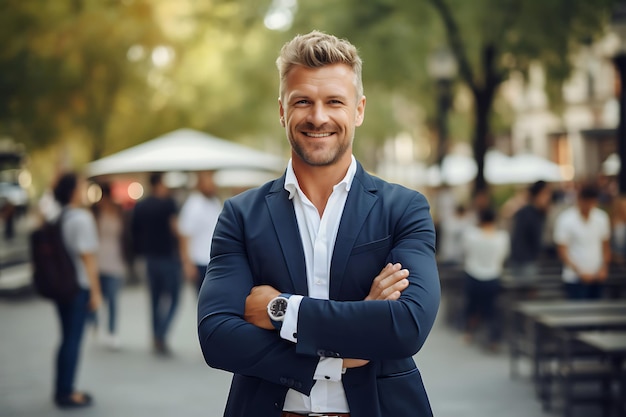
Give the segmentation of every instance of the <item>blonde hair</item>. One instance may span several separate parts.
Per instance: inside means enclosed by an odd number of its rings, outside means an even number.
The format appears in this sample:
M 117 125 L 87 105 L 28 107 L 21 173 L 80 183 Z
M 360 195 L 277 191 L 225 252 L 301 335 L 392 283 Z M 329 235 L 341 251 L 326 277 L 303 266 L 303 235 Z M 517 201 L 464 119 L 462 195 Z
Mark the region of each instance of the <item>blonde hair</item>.
M 355 86 L 358 100 L 363 96 L 362 71 L 362 61 L 358 54 L 356 47 L 346 40 L 318 31 L 313 31 L 304 35 L 298 35 L 284 45 L 276 62 L 279 71 L 280 81 L 280 97 L 282 97 L 286 76 L 293 67 L 299 65 L 311 68 L 320 68 L 329 65 L 342 63 L 351 67 L 355 75 Z

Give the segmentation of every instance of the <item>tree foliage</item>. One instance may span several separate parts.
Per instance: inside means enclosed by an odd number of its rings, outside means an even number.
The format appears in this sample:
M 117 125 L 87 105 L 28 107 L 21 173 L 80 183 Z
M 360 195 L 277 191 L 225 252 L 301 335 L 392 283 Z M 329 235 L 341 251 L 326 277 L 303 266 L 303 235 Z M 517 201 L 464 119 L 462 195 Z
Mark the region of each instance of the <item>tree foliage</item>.
M 436 48 L 447 44 L 457 58 L 460 81 L 468 87 L 474 99 L 474 124 L 472 141 L 479 171 L 475 185 L 477 189 L 486 187 L 483 174 L 484 156 L 492 133 L 489 120 L 493 113 L 492 106 L 500 85 L 514 72 L 527 73 L 531 62 L 540 61 L 545 70 L 553 103 L 558 103 L 561 84 L 569 75 L 572 67 L 570 57 L 582 43 L 602 34 L 611 10 L 613 0 L 555 0 L 551 1 L 531 0 L 423 0 L 380 0 L 364 2 L 356 0 L 320 1 L 310 7 L 300 23 L 320 21 L 323 28 L 351 39 L 360 47 L 366 63 L 365 75 L 368 82 L 384 86 L 396 94 L 411 95 L 423 101 L 424 93 L 433 93 L 431 83 L 425 70 L 428 55 Z M 332 6 L 333 17 L 323 21 L 319 18 Z M 432 107 L 424 106 L 432 112 Z
M 263 19 L 275 0 L 159 0 L 56 0 L 52 2 L 5 1 L 0 23 L 0 135 L 8 135 L 25 144 L 30 152 L 69 140 L 71 149 L 82 148 L 82 163 L 182 126 L 204 130 L 220 136 L 276 149 L 288 147 L 278 122 L 277 103 L 278 80 L 274 62 L 280 46 L 295 34 L 318 28 L 349 39 L 358 47 L 365 63 L 363 74 L 368 102 L 366 122 L 355 145 L 357 154 L 367 161 L 376 161 L 376 150 L 389 138 L 403 131 L 424 135 L 421 127 L 433 121 L 435 87 L 426 70 L 429 53 L 447 43 L 459 61 L 459 78 L 474 98 L 473 135 L 469 131 L 466 114 L 453 118 L 459 136 L 472 136 L 476 157 L 482 171 L 482 159 L 493 130 L 489 120 L 494 114 L 492 106 L 500 84 L 513 72 L 525 72 L 534 60 L 544 64 L 551 92 L 556 92 L 571 70 L 569 57 L 580 43 L 599 34 L 608 16 L 612 0 L 416 0 L 332 0 L 300 1 L 292 28 L 284 32 L 267 30 Z

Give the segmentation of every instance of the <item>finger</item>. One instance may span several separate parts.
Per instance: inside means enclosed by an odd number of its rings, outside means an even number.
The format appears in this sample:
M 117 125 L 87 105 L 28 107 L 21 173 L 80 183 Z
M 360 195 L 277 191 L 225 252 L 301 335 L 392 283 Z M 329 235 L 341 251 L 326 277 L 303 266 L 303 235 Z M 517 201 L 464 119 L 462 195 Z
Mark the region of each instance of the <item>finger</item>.
M 400 288 L 393 288 L 396 284 L 407 277 L 408 277 L 408 270 L 403 270 L 397 271 L 387 277 L 376 284 L 375 290 L 373 293 L 373 299 L 383 300 L 388 298 L 389 294 Z
M 408 276 L 408 271 L 404 270 L 407 272 L 404 274 L 396 276 L 397 280 L 393 282 L 389 282 L 387 286 L 381 293 L 379 299 L 387 300 L 390 299 L 391 295 L 398 292 L 396 300 L 399 297 L 401 292 L 408 287 L 409 283 L 408 279 L 405 277 Z M 404 278 L 399 278 L 403 276 Z
M 381 286 L 382 289 L 388 288 L 394 285 L 401 280 L 407 278 L 409 274 L 408 270 L 404 269 L 400 270 L 398 270 L 394 272 L 386 277 L 380 282 Z
M 395 284 L 394 286 L 390 287 L 389 291 L 389 295 L 388 295 L 383 299 L 386 300 L 396 300 L 400 298 L 402 291 L 404 291 L 409 286 L 409 282 L 407 279 L 403 279 Z

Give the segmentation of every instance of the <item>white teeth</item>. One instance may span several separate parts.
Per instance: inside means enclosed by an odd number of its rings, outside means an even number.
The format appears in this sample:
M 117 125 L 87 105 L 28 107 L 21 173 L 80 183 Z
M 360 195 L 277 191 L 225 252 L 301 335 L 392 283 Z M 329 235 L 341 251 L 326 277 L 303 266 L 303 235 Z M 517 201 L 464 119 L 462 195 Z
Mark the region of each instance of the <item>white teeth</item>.
M 317 138 L 327 137 L 332 135 L 332 133 L 313 133 L 309 132 L 304 134 L 310 137 Z

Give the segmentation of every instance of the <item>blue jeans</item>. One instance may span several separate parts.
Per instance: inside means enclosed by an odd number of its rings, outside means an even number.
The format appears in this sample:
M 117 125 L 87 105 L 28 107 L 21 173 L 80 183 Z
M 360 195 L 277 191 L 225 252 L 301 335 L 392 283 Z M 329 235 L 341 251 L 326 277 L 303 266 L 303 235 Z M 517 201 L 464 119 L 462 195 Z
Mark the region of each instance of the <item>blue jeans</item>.
M 580 282 L 576 283 L 565 283 L 565 289 L 568 299 L 575 300 L 588 300 L 601 299 L 603 296 L 604 284 L 600 283 L 593 283 L 589 284 Z
M 146 256 L 147 275 L 150 289 L 153 333 L 156 342 L 165 342 L 165 338 L 173 318 L 177 309 L 181 284 L 181 264 L 178 259 L 171 257 L 162 257 Z
M 62 334 L 61 341 L 57 354 L 56 367 L 55 398 L 63 398 L 71 395 L 74 391 L 74 382 L 78 363 L 83 332 L 88 311 L 89 290 L 81 289 L 71 302 L 65 303 L 56 303 L 56 308 L 59 316 Z
M 122 283 L 122 279 L 111 275 L 102 273 L 100 276 L 100 283 L 103 296 L 107 303 L 108 311 L 108 329 L 110 334 L 114 334 L 116 330 L 117 304 L 118 294 Z
M 500 292 L 500 278 L 483 281 L 477 279 L 466 273 L 465 283 L 466 303 L 466 325 L 468 330 L 471 330 L 470 322 L 479 315 L 489 325 L 489 342 L 497 342 L 500 338 L 500 328 L 497 315 L 496 306 L 497 297 Z

